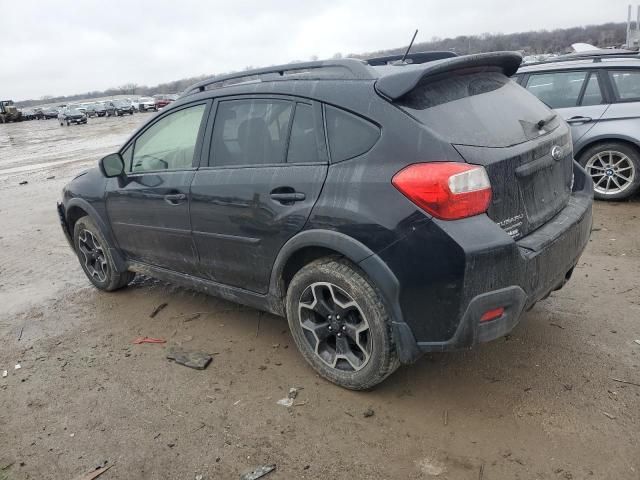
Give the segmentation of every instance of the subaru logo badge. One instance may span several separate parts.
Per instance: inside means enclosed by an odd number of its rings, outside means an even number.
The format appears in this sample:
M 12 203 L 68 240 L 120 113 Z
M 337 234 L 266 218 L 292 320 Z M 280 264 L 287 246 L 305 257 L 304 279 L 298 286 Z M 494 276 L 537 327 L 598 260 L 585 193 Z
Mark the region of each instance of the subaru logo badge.
M 553 159 L 557 161 L 561 160 L 563 153 L 562 148 L 556 145 L 552 147 L 551 151 L 551 155 Z

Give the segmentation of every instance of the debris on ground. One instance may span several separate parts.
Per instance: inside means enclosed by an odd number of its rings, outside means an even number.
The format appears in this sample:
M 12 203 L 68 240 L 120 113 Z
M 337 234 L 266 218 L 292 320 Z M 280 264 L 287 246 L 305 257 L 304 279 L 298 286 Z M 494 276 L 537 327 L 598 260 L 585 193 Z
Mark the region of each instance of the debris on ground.
M 19 181 L 19 185 L 24 185 L 28 184 L 28 181 L 25 180 L 20 182 Z
M 201 313 L 195 313 L 188 317 L 189 318 L 184 319 L 184 322 L 189 322 L 197 319 L 201 317 Z
M 202 370 L 206 368 L 212 360 L 212 356 L 203 352 L 191 351 L 187 351 L 175 348 L 170 348 L 166 357 L 171 360 L 173 360 L 177 363 L 192 368 Z
M 17 363 L 14 368 L 16 370 L 21 369 L 21 364 L 19 363 Z
M 275 464 L 270 465 L 264 465 L 257 468 L 252 471 L 253 472 L 246 473 L 240 476 L 240 480 L 256 480 L 263 477 L 277 468 Z
M 168 306 L 168 303 L 164 302 L 159 305 L 151 312 L 150 317 L 150 318 L 154 318 L 158 313 Z
M 283 406 L 288 407 L 292 407 L 294 402 L 294 399 L 287 397 L 277 401 L 277 404 Z
M 373 409 L 369 408 L 363 412 L 363 415 L 366 419 L 367 418 L 371 417 L 375 415 L 375 411 Z
M 616 419 L 617 418 L 613 415 L 606 412 L 603 412 L 604 415 L 608 418 L 612 420 Z
M 3 370 L 2 373 L 2 377 L 4 378 L 8 376 L 8 372 L 7 370 Z
M 632 385 L 640 387 L 640 383 L 636 383 L 629 381 L 621 379 L 610 377 L 611 379 L 612 380 L 620 383 Z
M 56 178 L 54 174 L 53 176 L 46 177 L 47 180 L 51 180 Z
M 96 478 L 104 473 L 112 467 L 112 465 L 108 465 L 110 466 L 99 466 L 97 467 L 93 470 L 76 478 L 75 480 L 92 480 Z
M 166 340 L 158 338 L 147 337 L 145 336 L 135 338 L 132 342 L 134 344 L 141 344 L 145 343 L 158 344 L 162 344 L 166 343 Z
M 302 388 L 291 387 L 288 392 L 287 398 L 283 398 L 277 401 L 277 404 L 285 407 L 300 406 L 304 405 L 308 402 L 302 402 L 295 404 L 294 401 L 297 397 L 299 392 Z
M 635 341 L 634 339 L 634 343 L 638 344 L 639 346 L 640 344 L 640 339 L 636 339 Z

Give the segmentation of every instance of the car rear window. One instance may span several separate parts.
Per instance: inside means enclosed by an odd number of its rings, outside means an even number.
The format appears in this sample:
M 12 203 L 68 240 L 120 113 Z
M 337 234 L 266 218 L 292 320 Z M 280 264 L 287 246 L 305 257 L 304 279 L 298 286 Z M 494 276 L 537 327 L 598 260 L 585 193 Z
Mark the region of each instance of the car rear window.
M 640 71 L 611 71 L 610 74 L 617 99 L 624 101 L 640 101 Z
M 297 103 L 292 124 L 287 159 L 287 163 L 311 163 L 320 161 L 320 156 L 319 137 L 312 106 L 304 103 Z
M 378 139 L 380 135 L 380 130 L 378 126 L 360 117 L 337 108 L 329 106 L 325 106 L 325 118 L 331 158 L 332 163 L 343 161 L 361 155 L 371 149 Z
M 499 72 L 483 72 L 450 76 L 419 86 L 400 99 L 397 103 L 403 110 L 444 139 L 454 144 L 478 146 L 504 147 L 518 144 L 529 140 L 538 130 L 535 126 L 539 121 L 548 118 L 552 112 L 533 95 Z

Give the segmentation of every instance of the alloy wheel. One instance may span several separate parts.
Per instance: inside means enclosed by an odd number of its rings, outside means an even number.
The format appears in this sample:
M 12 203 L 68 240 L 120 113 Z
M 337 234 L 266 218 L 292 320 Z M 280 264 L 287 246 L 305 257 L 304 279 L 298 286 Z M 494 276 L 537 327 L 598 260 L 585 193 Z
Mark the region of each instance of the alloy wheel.
M 594 190 L 598 193 L 604 195 L 612 195 L 622 193 L 633 184 L 635 177 L 637 173 L 633 162 L 628 156 L 621 152 L 612 150 L 607 150 L 594 155 L 586 162 L 585 167 L 586 171 L 591 177 L 594 183 Z
M 105 282 L 107 278 L 108 263 L 104 251 L 102 247 L 93 233 L 85 229 L 78 235 L 78 248 L 83 257 L 84 265 L 86 270 L 89 274 L 100 282 Z
M 371 355 L 372 341 L 368 321 L 355 300 L 341 288 L 331 283 L 325 282 L 317 282 L 308 286 L 303 292 L 299 301 L 298 318 L 306 340 L 315 354 L 329 367 L 344 371 L 359 371 L 367 364 Z

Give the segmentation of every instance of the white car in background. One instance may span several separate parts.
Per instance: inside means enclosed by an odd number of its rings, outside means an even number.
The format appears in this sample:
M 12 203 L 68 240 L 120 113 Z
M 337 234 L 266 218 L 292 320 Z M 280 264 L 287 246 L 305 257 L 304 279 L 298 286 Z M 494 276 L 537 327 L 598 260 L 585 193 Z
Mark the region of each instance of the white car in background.
M 155 103 L 155 99 L 151 97 L 140 97 L 138 100 L 138 109 L 140 112 L 145 111 L 157 111 L 157 108 Z

